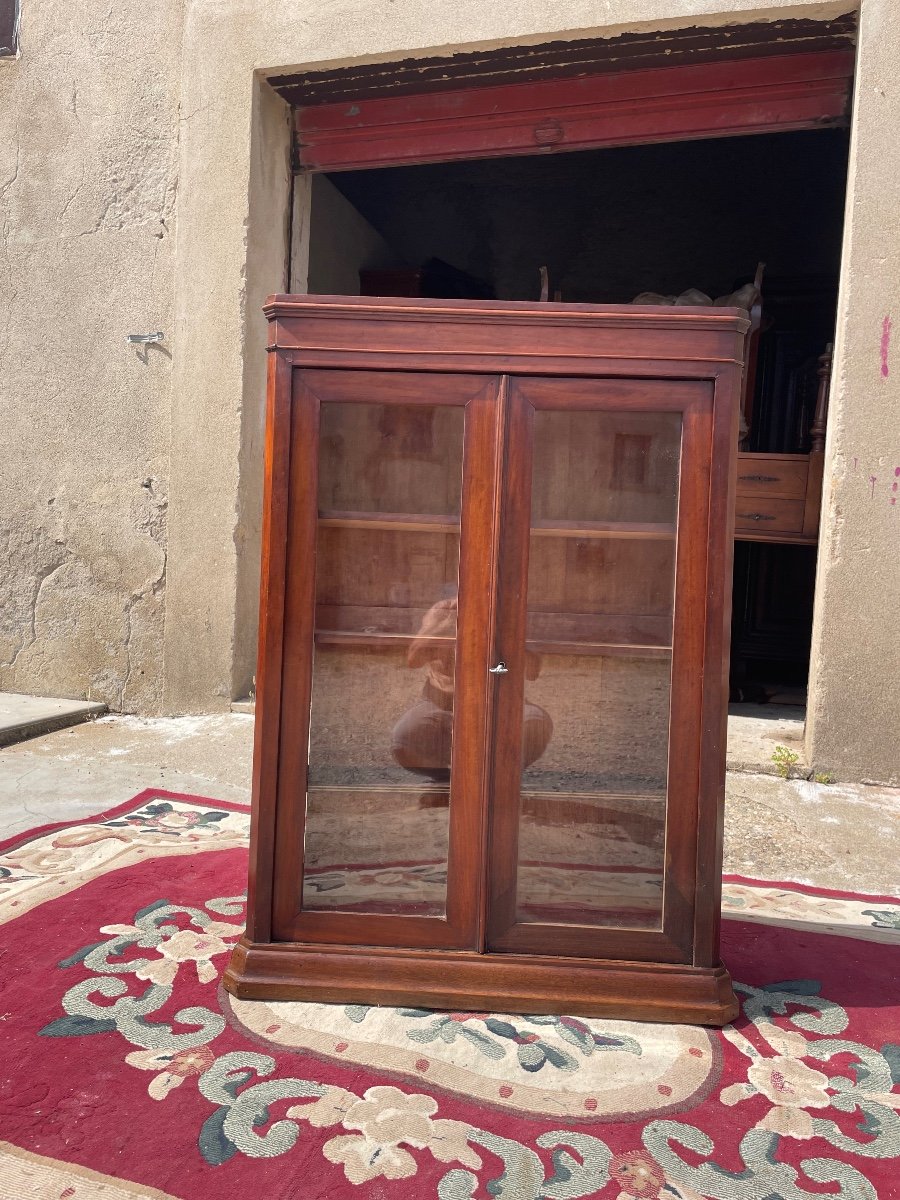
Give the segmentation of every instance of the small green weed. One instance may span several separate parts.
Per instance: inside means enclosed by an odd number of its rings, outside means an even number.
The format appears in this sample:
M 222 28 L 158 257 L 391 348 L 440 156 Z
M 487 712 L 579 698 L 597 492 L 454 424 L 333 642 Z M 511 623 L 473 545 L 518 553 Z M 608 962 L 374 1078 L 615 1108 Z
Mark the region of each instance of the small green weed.
M 771 757 L 777 768 L 777 773 L 782 778 L 787 780 L 790 776 L 792 767 L 799 761 L 799 755 L 785 746 L 777 745 Z
M 820 772 L 813 775 L 814 782 L 825 785 L 833 784 L 835 781 L 835 777 L 833 773 L 829 772 Z

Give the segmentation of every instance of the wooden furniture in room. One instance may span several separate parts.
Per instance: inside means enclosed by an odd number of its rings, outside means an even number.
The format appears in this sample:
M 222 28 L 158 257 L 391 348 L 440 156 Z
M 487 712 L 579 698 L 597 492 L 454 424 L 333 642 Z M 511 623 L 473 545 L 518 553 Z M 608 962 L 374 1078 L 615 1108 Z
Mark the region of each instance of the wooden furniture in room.
M 771 454 L 739 453 L 737 467 L 735 536 L 738 540 L 793 544 L 816 544 L 818 533 L 823 471 L 823 452 L 813 452 L 809 454 Z
M 494 293 L 491 287 L 483 281 L 440 259 L 432 257 L 418 267 L 364 268 L 359 271 L 360 294 L 364 296 L 397 296 L 444 298 L 494 299 Z
M 774 691 L 804 688 L 808 674 L 824 465 L 824 455 L 832 358 L 831 344 L 818 356 L 815 351 L 834 319 L 827 299 L 814 293 L 788 314 L 789 354 L 780 355 L 777 341 L 760 389 L 759 424 L 745 407 L 745 420 L 757 449 L 738 454 L 736 492 L 735 537 L 738 544 L 735 551 L 731 671 L 731 699 L 765 700 Z M 775 447 L 808 448 L 805 453 L 768 450 Z M 787 368 L 771 369 L 779 366 L 779 356 L 788 359 Z M 811 328 L 801 328 L 805 316 Z M 799 333 L 790 326 L 801 325 Z
M 265 307 L 270 323 L 264 543 L 248 925 L 226 971 L 225 986 L 236 996 L 556 1013 L 722 1024 L 738 1011 L 729 977 L 719 958 L 721 855 L 734 471 L 745 318 L 736 310 L 276 295 Z
M 735 538 L 745 541 L 815 545 L 818 540 L 819 520 L 821 504 L 832 350 L 831 344 L 818 358 L 816 365 L 817 386 L 814 412 L 809 427 L 810 449 L 808 453 L 778 453 L 740 452 L 738 456 L 736 494 Z
M 395 268 L 372 268 L 360 270 L 360 294 L 367 296 L 395 296 L 422 297 L 425 271 L 420 267 L 397 267 Z

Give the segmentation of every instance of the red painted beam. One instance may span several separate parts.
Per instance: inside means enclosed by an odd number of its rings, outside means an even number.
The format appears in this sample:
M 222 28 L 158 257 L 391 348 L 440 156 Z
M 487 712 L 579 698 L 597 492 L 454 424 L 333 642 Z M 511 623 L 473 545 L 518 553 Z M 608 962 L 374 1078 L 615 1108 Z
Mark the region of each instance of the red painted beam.
M 848 113 L 853 66 L 853 51 L 838 50 L 553 80 L 299 108 L 294 112 L 299 161 L 304 168 L 323 171 L 583 149 L 817 127 L 842 121 Z

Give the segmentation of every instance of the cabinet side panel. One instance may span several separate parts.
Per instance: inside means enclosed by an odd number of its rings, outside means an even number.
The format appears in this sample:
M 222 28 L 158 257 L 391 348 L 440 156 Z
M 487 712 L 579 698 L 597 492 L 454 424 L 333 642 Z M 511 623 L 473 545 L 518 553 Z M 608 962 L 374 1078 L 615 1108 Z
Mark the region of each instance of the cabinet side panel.
M 276 351 L 269 352 L 268 369 L 260 604 L 260 624 L 257 672 L 257 690 L 253 764 L 251 835 L 247 919 L 248 938 L 263 943 L 271 939 L 271 913 L 279 735 L 281 716 L 282 653 L 284 620 L 288 480 L 290 469 L 291 368 L 288 356 Z
M 739 367 L 722 372 L 717 378 L 714 393 L 711 462 L 709 530 L 707 549 L 707 605 L 704 659 L 698 831 L 696 903 L 694 933 L 694 964 L 703 967 L 718 964 L 721 908 L 727 709 L 732 598 L 732 575 L 738 432 L 738 415 L 741 375 Z
M 282 714 L 278 744 L 277 822 L 274 864 L 273 928 L 276 938 L 297 911 L 302 878 L 312 663 L 310 653 L 313 634 L 316 566 L 316 537 L 319 400 L 298 371 L 293 373 L 290 440 L 292 451 L 286 498 L 287 523 L 282 675 Z

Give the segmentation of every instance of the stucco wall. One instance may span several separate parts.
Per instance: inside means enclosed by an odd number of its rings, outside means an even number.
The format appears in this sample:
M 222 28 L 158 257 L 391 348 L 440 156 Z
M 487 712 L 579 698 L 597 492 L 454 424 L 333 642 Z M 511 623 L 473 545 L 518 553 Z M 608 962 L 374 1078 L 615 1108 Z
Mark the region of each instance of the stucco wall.
M 47 0 L 22 4 L 20 57 L 0 60 L 0 441 L 0 689 L 101 699 L 118 708 L 153 712 L 161 703 L 172 316 L 172 274 L 182 10 L 179 0 L 160 0 L 150 21 L 144 3 L 126 0 L 100 11 L 86 0 L 62 6 Z M 168 339 L 142 356 L 125 344 L 126 332 L 164 331 Z

